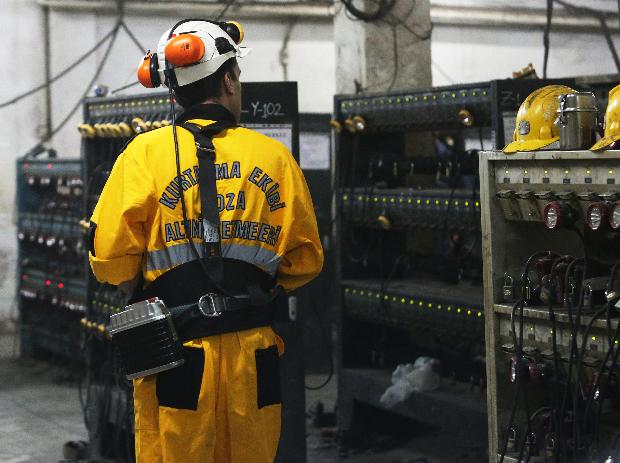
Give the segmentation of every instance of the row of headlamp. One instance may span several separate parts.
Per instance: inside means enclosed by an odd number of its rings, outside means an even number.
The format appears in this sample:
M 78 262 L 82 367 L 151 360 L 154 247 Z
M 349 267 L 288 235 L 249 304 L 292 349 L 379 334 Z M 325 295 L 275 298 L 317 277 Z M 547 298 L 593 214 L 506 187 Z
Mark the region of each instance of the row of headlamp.
M 131 136 L 170 125 L 172 122 L 166 119 L 158 120 L 145 120 L 139 117 L 134 117 L 129 124 L 127 122 L 111 123 L 97 123 L 93 124 L 83 123 L 78 125 L 78 131 L 83 138 L 127 138 Z
M 589 205 L 585 213 L 585 223 L 592 231 L 598 231 L 608 229 L 620 231 L 620 200 L 614 203 L 604 202 L 596 202 Z M 577 215 L 574 209 L 569 203 L 562 201 L 551 201 L 545 207 L 543 213 L 543 221 L 546 227 L 550 229 L 557 229 L 572 226 L 577 219 Z

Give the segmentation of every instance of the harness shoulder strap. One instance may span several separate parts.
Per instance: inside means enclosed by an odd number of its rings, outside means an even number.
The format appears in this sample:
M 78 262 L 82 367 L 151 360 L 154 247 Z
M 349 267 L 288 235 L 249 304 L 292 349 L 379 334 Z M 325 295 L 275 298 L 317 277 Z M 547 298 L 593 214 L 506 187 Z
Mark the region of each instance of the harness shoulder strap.
M 198 180 L 201 204 L 203 250 L 210 276 L 215 281 L 221 284 L 223 277 L 223 270 L 221 258 L 221 246 L 219 213 L 217 205 L 217 190 L 216 186 L 215 161 L 216 154 L 212 138 L 224 130 L 235 126 L 233 122 L 221 121 L 203 127 L 190 123 L 181 124 L 181 126 L 193 134 L 195 141 L 199 168 L 198 173 Z

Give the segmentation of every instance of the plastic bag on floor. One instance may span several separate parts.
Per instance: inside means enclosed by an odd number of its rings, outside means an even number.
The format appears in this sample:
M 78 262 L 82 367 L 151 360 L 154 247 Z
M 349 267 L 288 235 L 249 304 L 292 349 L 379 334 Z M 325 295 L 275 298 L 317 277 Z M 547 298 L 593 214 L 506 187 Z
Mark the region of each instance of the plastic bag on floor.
M 398 365 L 392 374 L 392 385 L 388 387 L 381 397 L 379 402 L 386 407 L 392 407 L 405 400 L 414 392 L 425 392 L 432 391 L 438 388 L 440 384 L 440 378 L 438 370 L 439 360 L 429 357 L 418 357 L 414 363 L 402 364 Z

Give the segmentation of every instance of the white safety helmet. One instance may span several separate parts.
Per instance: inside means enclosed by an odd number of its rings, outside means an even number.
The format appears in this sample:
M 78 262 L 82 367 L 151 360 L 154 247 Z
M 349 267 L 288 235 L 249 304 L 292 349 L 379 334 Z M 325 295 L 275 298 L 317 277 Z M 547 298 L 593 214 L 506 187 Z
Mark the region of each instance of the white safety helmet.
M 165 32 L 160 39 L 155 54 L 147 53 L 138 69 L 138 79 L 146 87 L 152 88 L 163 84 L 168 85 L 170 80 L 174 87 L 180 87 L 190 84 L 213 74 L 228 60 L 232 58 L 241 58 L 247 55 L 250 49 L 238 46 L 243 39 L 243 30 L 240 24 L 234 21 L 224 22 L 213 22 L 205 20 L 184 20 Z M 166 61 L 169 71 L 167 72 Z

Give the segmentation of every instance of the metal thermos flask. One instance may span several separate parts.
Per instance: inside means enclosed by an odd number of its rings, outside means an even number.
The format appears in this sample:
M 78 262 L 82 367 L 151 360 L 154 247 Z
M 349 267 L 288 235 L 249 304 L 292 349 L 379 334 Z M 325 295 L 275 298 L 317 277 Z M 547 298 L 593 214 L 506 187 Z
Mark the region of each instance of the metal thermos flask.
M 575 150 L 588 149 L 596 142 L 597 124 L 597 113 L 596 100 L 594 94 L 587 92 L 575 92 L 577 93 L 564 94 L 559 96 L 559 104 L 557 112 L 558 116 L 556 123 L 560 129 L 560 150 Z

